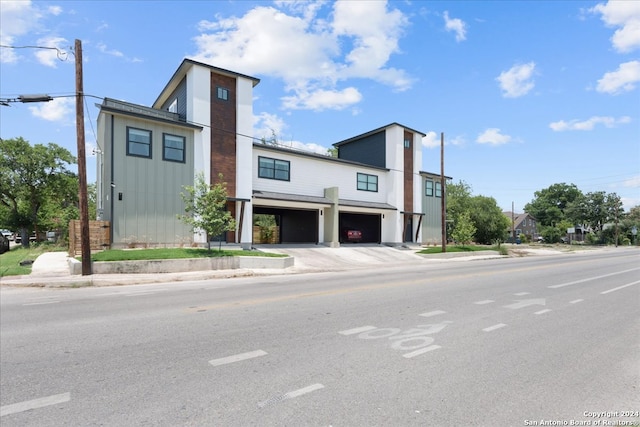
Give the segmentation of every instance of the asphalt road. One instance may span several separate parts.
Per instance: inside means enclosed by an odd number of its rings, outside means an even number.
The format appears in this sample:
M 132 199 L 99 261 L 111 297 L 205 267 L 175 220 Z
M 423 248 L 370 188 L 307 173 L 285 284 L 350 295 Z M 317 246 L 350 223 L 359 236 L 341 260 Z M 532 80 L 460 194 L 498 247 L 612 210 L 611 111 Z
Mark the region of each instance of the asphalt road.
M 621 248 L 615 251 L 408 266 L 341 272 L 103 288 L 63 289 L 0 289 L 0 425 L 7 426 L 476 426 L 579 425 L 627 425 L 640 421 L 640 252 Z

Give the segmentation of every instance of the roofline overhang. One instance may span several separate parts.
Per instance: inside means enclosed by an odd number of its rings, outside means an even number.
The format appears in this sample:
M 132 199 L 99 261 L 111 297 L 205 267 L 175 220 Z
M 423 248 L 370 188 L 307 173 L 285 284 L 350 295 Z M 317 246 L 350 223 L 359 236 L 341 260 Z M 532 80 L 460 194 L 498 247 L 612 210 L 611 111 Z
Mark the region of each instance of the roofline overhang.
M 380 132 L 392 127 L 397 126 L 409 131 L 416 133 L 424 137 L 427 135 L 424 133 L 408 127 L 396 122 L 394 122 L 387 125 L 364 133 L 333 144 L 332 145 L 337 147 L 363 138 Z

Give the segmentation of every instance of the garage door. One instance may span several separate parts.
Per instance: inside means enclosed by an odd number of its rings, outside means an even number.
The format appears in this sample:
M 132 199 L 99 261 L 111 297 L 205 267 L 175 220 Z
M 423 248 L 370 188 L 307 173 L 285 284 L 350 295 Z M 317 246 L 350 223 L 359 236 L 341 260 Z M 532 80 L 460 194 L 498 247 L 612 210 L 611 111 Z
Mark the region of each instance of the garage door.
M 346 230 L 353 229 L 361 231 L 362 235 L 361 243 L 381 243 L 381 214 L 365 214 L 341 212 L 339 215 L 340 243 L 346 243 Z
M 279 236 L 278 242 L 283 243 L 318 243 L 318 210 L 287 209 L 254 206 L 253 210 L 253 214 L 272 215 L 278 228 Z

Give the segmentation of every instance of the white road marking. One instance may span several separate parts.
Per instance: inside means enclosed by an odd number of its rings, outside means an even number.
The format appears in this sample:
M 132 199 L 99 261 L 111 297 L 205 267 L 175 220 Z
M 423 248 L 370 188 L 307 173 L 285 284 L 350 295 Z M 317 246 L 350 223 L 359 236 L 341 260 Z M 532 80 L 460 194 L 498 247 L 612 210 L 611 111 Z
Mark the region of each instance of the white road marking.
M 556 285 L 548 286 L 548 288 L 555 289 L 573 285 L 599 279 L 629 272 L 639 270 L 640 268 L 633 268 L 635 269 L 630 269 L 622 271 L 589 278 L 579 280 Z
M 210 360 L 209 363 L 214 366 L 218 366 L 222 365 L 241 361 L 266 355 L 269 354 L 261 350 L 255 350 L 257 351 L 248 352 L 226 357 Z
M 403 357 L 407 358 L 411 358 L 428 352 L 434 350 L 441 348 L 441 346 L 437 345 L 431 345 L 427 347 L 422 349 L 416 350 L 412 352 L 404 354 Z
M 496 302 L 493 300 L 484 300 L 475 302 L 473 303 L 477 305 L 482 305 L 491 303 Z
M 508 325 L 501 323 L 495 325 L 482 329 L 485 332 L 490 332 Z
M 23 304 L 23 306 L 29 306 L 42 305 L 51 304 L 60 303 L 60 301 L 48 301 L 44 302 L 40 302 L 28 303 Z
M 283 400 L 295 398 L 312 392 L 324 388 L 324 385 L 317 383 L 304 388 L 292 391 L 280 396 L 273 397 L 262 402 L 258 403 L 258 407 L 263 408 L 271 404 L 274 404 Z
M 527 300 L 520 300 L 516 303 L 504 306 L 504 308 L 514 309 L 519 309 L 533 305 L 546 305 L 546 300 L 544 299 L 529 299 Z
M 426 317 L 430 317 L 442 314 L 446 314 L 446 311 L 439 310 L 435 310 L 430 312 L 419 314 L 419 316 Z
M 60 394 L 31 400 L 7 405 L 0 407 L 0 417 L 7 415 L 23 412 L 28 410 L 35 409 L 70 401 L 70 392 Z
M 518 296 L 523 296 L 531 294 L 528 292 L 518 292 L 520 293 L 516 293 L 513 295 Z
M 374 326 L 362 326 L 364 327 L 360 327 L 342 331 L 338 332 L 339 334 L 347 336 L 350 335 L 358 334 L 362 332 L 371 331 L 369 330 L 378 329 Z
M 546 309 L 533 313 L 537 315 L 538 315 L 546 313 L 552 311 L 551 309 Z
M 583 300 L 585 299 L 577 299 L 569 302 L 571 303 L 569 304 L 575 304 L 581 302 L 585 301 Z
M 624 288 L 638 284 L 640 281 L 635 281 L 637 282 L 634 282 L 624 285 L 605 291 L 601 292 L 601 294 L 607 294 Z

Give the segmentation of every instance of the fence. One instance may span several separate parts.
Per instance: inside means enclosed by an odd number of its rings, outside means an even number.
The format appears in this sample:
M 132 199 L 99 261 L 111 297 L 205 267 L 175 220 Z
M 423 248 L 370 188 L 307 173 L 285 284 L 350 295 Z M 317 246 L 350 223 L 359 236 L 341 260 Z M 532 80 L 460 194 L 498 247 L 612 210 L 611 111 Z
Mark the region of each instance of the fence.
M 89 221 L 89 238 L 91 251 L 97 251 L 109 249 L 111 244 L 110 239 L 110 221 Z M 69 228 L 69 256 L 73 257 L 77 254 L 81 254 L 81 224 L 79 220 L 71 220 Z

